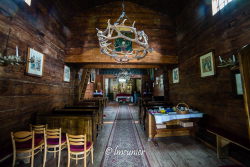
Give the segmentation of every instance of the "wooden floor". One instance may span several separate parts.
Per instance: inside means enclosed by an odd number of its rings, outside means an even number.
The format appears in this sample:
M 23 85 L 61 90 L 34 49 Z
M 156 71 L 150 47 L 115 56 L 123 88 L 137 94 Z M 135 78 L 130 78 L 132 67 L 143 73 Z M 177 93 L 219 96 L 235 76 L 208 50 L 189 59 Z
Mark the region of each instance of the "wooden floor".
M 156 147 L 152 142 L 148 142 L 147 138 L 144 132 L 139 124 L 137 122 L 137 129 L 139 134 L 148 159 L 152 167 L 218 167 L 222 165 L 234 165 L 234 163 L 227 160 L 221 160 L 217 159 L 215 152 L 204 145 L 198 141 L 190 137 L 173 137 L 157 139 L 158 145 L 160 146 Z M 91 165 L 90 160 L 88 163 L 88 167 L 97 167 L 101 166 L 102 159 L 105 153 L 105 151 L 114 120 L 115 120 L 116 112 L 118 108 L 118 104 L 114 103 L 110 103 L 106 108 L 104 112 L 105 117 L 104 120 L 104 126 L 97 139 L 97 143 L 95 143 L 94 158 L 94 165 Z M 56 160 L 51 155 L 45 166 L 51 167 L 56 166 Z M 137 121 L 137 117 L 138 107 L 130 105 L 130 109 L 132 113 L 134 120 Z M 67 151 L 63 150 L 61 166 L 65 167 L 67 163 Z M 36 160 L 35 167 L 42 166 L 42 156 L 39 156 Z M 82 162 L 76 165 L 73 161 L 70 166 L 82 166 Z M 16 166 L 30 166 L 28 165 L 20 164 Z

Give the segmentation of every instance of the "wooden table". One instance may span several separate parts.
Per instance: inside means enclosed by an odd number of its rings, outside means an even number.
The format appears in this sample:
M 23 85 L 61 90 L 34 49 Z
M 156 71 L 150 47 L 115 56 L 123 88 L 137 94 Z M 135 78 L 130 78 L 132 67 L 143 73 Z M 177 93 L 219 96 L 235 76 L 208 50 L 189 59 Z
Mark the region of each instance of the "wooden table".
M 194 134 L 194 130 L 196 123 L 199 119 L 200 118 L 202 118 L 203 114 L 201 113 L 195 114 L 189 115 L 191 114 L 177 114 L 172 113 L 171 115 L 163 114 L 154 114 L 150 112 L 147 112 L 146 119 L 146 132 L 149 140 L 151 140 L 155 138 L 155 137 L 159 137 L 178 136 L 183 136 L 192 135 Z M 180 121 L 190 121 L 194 122 L 194 126 L 192 127 L 184 127 L 180 126 Z M 156 125 L 160 125 L 158 124 L 162 124 L 166 125 L 166 128 L 158 129 L 157 129 Z M 158 117 L 166 117 L 161 119 L 162 122 L 160 122 Z

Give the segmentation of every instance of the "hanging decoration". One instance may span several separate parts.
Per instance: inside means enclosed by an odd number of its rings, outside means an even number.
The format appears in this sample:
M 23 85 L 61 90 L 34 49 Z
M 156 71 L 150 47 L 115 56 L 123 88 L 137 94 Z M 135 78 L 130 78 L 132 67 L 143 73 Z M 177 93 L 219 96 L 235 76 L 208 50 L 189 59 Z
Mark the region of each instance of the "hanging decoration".
M 124 69 L 121 69 L 121 72 L 120 72 L 114 76 L 118 79 L 116 80 L 122 79 L 127 81 L 130 80 L 131 77 L 133 77 L 133 74 Z
M 108 20 L 107 25 L 108 23 L 106 30 L 102 31 L 98 29 L 97 30 L 97 36 L 99 41 L 100 49 L 101 53 L 109 56 L 113 58 L 118 62 L 121 63 L 125 63 L 129 61 L 129 60 L 136 59 L 138 60 L 143 58 L 148 54 L 146 53 L 152 52 L 152 47 L 151 49 L 148 43 L 148 37 L 145 33 L 144 31 L 137 31 L 135 27 L 135 20 L 132 25 L 132 26 L 125 25 L 125 22 L 129 19 L 126 14 L 124 4 L 124 0 L 122 3 L 122 7 L 123 9 L 121 14 L 117 21 L 113 24 L 111 24 L 110 19 Z

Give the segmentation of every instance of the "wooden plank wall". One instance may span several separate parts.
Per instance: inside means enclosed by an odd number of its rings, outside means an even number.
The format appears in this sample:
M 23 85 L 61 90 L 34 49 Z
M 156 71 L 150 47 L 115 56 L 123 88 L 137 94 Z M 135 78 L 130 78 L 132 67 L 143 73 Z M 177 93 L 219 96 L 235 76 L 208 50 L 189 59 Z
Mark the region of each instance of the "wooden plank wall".
M 247 0 L 233 1 L 229 4 L 220 12 L 213 17 L 211 11 L 211 1 L 202 0 L 193 0 L 185 9 L 177 19 L 178 48 L 180 75 L 180 83 L 176 84 L 172 84 L 172 79 L 170 79 L 170 99 L 175 103 L 183 101 L 207 114 L 205 121 L 206 126 L 210 126 L 221 129 L 235 136 L 246 139 L 248 138 L 247 123 L 247 117 L 244 108 L 243 98 L 236 98 L 233 87 L 232 71 L 228 68 L 220 68 L 216 67 L 216 75 L 211 77 L 200 78 L 199 56 L 214 49 L 215 55 L 215 64 L 218 65 L 218 56 L 223 56 L 224 58 L 232 55 L 236 50 L 249 43 L 250 43 L 250 1 Z M 169 76 L 172 77 L 172 72 L 170 71 Z
M 35 77 L 25 74 L 25 66 L 0 66 L 0 120 L 1 124 L 0 129 L 0 159 L 10 151 L 12 150 L 10 135 L 11 130 L 12 131 L 28 129 L 28 124 L 33 122 L 36 112 L 48 112 L 57 107 L 72 103 L 73 97 L 73 82 L 68 83 L 63 81 L 64 62 L 63 60 L 65 55 L 64 50 L 66 38 L 63 32 L 63 28 L 65 28 L 60 22 L 54 13 L 47 14 L 50 12 L 40 4 L 36 4 L 32 2 L 32 7 L 28 7 L 23 1 L 13 1 L 5 0 L 0 2 L 0 52 L 4 50 L 9 30 L 10 27 L 11 31 L 8 47 L 8 53 L 15 54 L 15 48 L 17 44 L 19 48 L 19 55 L 23 58 L 27 56 L 28 47 L 31 47 L 45 55 L 44 70 L 42 77 Z M 71 79 L 74 80 L 74 70 L 71 68 L 72 74 Z M 44 33 L 44 36 L 38 35 L 38 33 Z
M 72 34 L 67 45 L 67 50 L 66 54 L 71 55 L 80 55 L 77 57 L 88 57 L 91 52 L 91 56 L 96 56 L 92 53 L 99 53 L 99 45 L 96 33 L 97 33 L 96 27 L 102 30 L 106 30 L 108 19 L 111 19 L 111 23 L 113 23 L 118 19 L 120 15 L 122 10 L 120 1 L 117 1 L 93 8 L 90 9 L 80 15 L 73 17 L 71 22 L 67 23 L 71 27 Z M 144 30 L 146 34 L 148 34 L 150 45 L 158 55 L 165 55 L 163 56 L 172 55 L 176 56 L 176 39 L 175 26 L 168 16 L 158 13 L 147 8 L 142 7 L 139 5 L 126 1 L 125 4 L 126 13 L 130 20 L 126 23 L 132 25 L 133 21 L 136 21 L 135 27 L 139 30 Z M 108 56 L 104 58 L 110 59 Z M 100 61 L 97 58 L 96 62 Z M 154 58 L 154 55 L 151 56 Z

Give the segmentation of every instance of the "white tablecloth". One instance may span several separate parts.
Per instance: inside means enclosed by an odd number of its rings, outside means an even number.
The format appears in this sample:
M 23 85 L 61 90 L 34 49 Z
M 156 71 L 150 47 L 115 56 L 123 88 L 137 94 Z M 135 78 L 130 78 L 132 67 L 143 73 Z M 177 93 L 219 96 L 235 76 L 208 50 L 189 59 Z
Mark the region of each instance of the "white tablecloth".
M 182 119 L 195 118 L 201 118 L 203 117 L 203 113 L 197 113 L 199 112 L 195 113 L 183 114 L 178 114 L 175 112 L 171 112 L 173 113 L 167 114 L 155 113 L 153 114 L 155 118 L 156 124 L 163 124 L 165 122 L 178 119 Z

